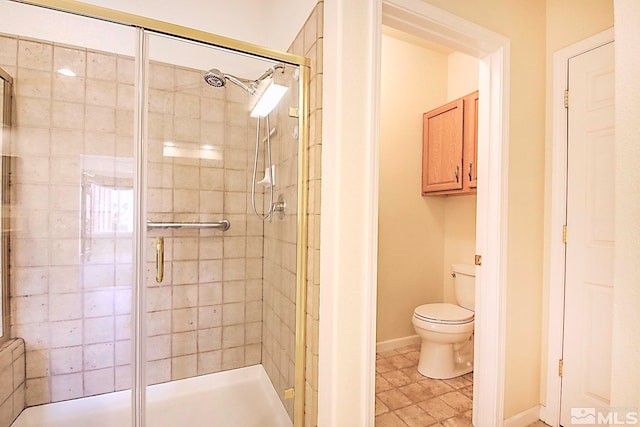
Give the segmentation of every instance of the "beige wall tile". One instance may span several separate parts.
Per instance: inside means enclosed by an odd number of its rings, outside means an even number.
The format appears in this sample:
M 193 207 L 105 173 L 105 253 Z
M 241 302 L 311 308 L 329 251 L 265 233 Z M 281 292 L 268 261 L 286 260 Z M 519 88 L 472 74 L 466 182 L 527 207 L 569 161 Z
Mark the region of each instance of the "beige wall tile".
M 52 349 L 51 352 L 51 373 L 54 375 L 63 375 L 82 371 L 82 346 L 76 346 L 74 347 L 68 347 Z
M 154 336 L 148 337 L 146 342 L 147 348 L 147 360 L 149 361 L 165 359 L 170 358 L 172 354 L 172 335 L 158 335 Z
M 194 354 L 186 356 L 178 357 L 172 357 L 172 375 L 171 379 L 176 380 L 191 377 L 197 375 L 197 356 Z
M 240 367 L 244 365 L 244 347 L 238 347 L 234 348 L 222 349 L 222 370 L 234 369 Z
M 87 52 L 87 77 L 98 80 L 116 81 L 117 77 L 116 62 L 116 56 L 96 52 Z
M 197 329 L 197 318 L 198 312 L 197 308 L 188 308 L 186 309 L 174 309 L 172 312 L 172 328 L 173 332 L 177 332 L 192 331 Z
M 199 352 L 197 359 L 197 371 L 198 375 L 201 375 L 218 372 L 222 369 L 222 351 L 218 350 L 217 351 L 203 352 Z
M 54 73 L 61 69 L 67 69 L 72 71 L 78 76 L 86 76 L 86 51 L 79 49 L 73 49 L 59 46 L 55 46 L 53 52 L 53 65 Z
M 209 328 L 218 327 L 222 325 L 222 308 L 221 304 L 216 306 L 206 306 L 198 308 L 198 328 L 202 329 Z
M 19 66 L 22 67 L 46 71 L 50 71 L 52 69 L 53 59 L 53 49 L 52 45 L 24 40 L 20 40 L 18 43 L 18 53 L 17 57 Z
M 113 367 L 89 371 L 85 371 L 83 375 L 84 391 L 84 396 L 89 396 L 113 391 L 115 387 L 115 371 Z
M 52 84 L 52 75 L 50 71 L 43 71 L 26 68 L 19 68 L 17 73 L 15 85 L 15 94 L 19 97 L 26 97 L 50 99 L 51 98 Z
M 4 37 L 0 36 L 0 64 L 5 65 L 15 66 L 17 63 L 17 59 L 18 43 L 17 39 L 9 37 Z
M 106 368 L 114 366 L 114 345 L 112 341 L 107 343 L 93 344 L 85 345 L 83 348 L 83 362 L 84 370 L 86 371 Z

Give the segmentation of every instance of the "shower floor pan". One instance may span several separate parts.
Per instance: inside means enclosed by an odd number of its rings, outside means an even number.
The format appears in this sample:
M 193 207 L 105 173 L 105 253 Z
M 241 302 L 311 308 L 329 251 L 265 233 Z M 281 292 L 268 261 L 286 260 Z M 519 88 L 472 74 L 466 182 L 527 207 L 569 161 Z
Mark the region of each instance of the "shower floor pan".
M 261 364 L 249 367 L 150 386 L 147 390 L 146 426 L 151 427 L 174 427 L 178 426 L 207 427 L 223 426 L 228 427 L 291 427 L 292 423 L 272 386 Z M 25 409 L 10 427 L 120 427 L 131 426 L 131 391 L 113 393 L 32 407 Z

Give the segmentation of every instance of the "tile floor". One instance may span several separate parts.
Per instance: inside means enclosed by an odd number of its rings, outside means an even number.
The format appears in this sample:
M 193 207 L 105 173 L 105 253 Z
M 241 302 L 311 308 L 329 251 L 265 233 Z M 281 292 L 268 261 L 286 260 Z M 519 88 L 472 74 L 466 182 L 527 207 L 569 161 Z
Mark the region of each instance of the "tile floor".
M 416 371 L 420 348 L 418 344 L 376 354 L 376 388 L 375 423 L 376 427 L 425 427 L 429 426 L 450 427 L 461 427 L 472 426 L 473 373 L 469 373 L 461 377 L 445 380 L 435 380 L 424 377 Z M 545 423 L 537 422 L 527 427 L 545 427 Z

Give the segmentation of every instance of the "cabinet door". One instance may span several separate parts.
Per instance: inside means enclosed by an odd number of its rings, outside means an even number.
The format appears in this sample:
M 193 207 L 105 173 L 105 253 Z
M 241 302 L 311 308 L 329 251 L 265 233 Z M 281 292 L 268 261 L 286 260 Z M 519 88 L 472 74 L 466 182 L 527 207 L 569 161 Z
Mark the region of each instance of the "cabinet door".
M 429 112 L 423 114 L 423 143 L 422 192 L 426 193 L 462 189 L 462 183 L 463 111 L 463 99 L 459 99 Z
M 475 189 L 477 186 L 477 165 L 478 151 L 477 147 L 478 137 L 478 91 L 464 97 L 464 174 L 464 189 Z

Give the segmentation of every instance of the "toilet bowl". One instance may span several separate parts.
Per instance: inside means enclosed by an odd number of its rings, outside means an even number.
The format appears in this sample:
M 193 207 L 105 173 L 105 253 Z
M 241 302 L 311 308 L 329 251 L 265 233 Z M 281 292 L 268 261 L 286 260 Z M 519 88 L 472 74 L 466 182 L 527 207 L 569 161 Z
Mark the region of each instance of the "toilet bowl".
M 460 305 L 445 303 L 424 304 L 415 309 L 412 320 L 416 332 L 421 339 L 421 346 L 418 370 L 422 375 L 436 379 L 447 379 L 457 377 L 473 371 L 473 351 L 475 272 L 474 266 L 458 265 L 452 265 L 452 271 L 457 301 Z

